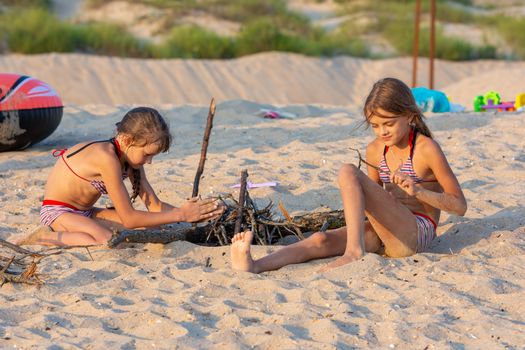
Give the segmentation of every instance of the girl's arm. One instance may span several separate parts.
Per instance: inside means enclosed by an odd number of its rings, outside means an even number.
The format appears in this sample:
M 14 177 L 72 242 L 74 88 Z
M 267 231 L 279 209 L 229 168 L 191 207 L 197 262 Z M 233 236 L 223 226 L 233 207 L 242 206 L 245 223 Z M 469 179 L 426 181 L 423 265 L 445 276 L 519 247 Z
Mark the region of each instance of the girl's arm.
M 216 214 L 218 206 L 213 200 L 191 200 L 186 202 L 179 208 L 172 208 L 165 211 L 157 212 L 147 212 L 136 210 L 132 207 L 129 195 L 122 180 L 120 163 L 113 155 L 105 152 L 100 154 L 99 162 L 100 166 L 100 172 L 116 211 L 119 216 L 124 227 L 132 229 L 133 228 L 152 226 L 176 222 L 195 222 L 213 218 Z
M 149 212 L 161 212 L 183 210 L 188 206 L 192 206 L 194 202 L 200 202 L 202 201 L 196 198 L 190 200 L 186 202 L 179 208 L 172 205 L 168 203 L 161 201 L 157 196 L 155 192 L 147 179 L 144 167 L 140 167 L 141 177 L 141 187 L 139 196 L 143 202 L 146 206 Z M 219 216 L 225 211 L 225 207 L 217 202 L 216 210 L 212 213 L 215 214 L 211 217 L 205 216 L 197 221 L 209 221 L 209 220 Z
M 177 208 L 172 205 L 162 201 L 158 198 L 155 192 L 147 179 L 144 167 L 140 167 L 140 191 L 139 196 L 145 205 L 149 212 L 161 212 L 175 209 Z
M 368 145 L 366 151 L 367 170 L 367 174 L 369 178 L 373 181 L 377 183 L 381 186 L 384 186 L 380 179 L 378 169 L 377 167 L 379 164 L 383 149 L 382 144 L 379 144 L 376 139 Z
M 414 186 L 414 191 L 413 195 L 419 200 L 431 205 L 436 208 L 456 215 L 463 216 L 467 209 L 467 205 L 466 200 L 456 177 L 452 171 L 444 154 L 438 144 L 434 141 L 429 139 L 428 142 L 422 143 L 420 149 L 430 168 L 443 190 L 442 193 L 431 191 L 418 185 Z

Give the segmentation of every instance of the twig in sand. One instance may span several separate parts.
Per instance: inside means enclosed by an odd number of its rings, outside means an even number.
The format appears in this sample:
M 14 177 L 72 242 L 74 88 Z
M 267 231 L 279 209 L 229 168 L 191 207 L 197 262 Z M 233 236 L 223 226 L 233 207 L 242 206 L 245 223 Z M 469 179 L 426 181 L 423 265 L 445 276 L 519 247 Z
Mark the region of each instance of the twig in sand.
M 363 163 L 367 165 L 380 172 L 381 172 L 380 168 L 377 166 L 371 164 L 364 159 L 361 154 L 359 150 L 351 147 L 349 147 L 349 149 L 354 151 L 357 152 L 359 159 L 358 168 L 360 169 L 362 163 Z
M 86 246 L 85 248 L 89 255 L 92 261 L 94 261 L 94 260 L 90 252 L 89 247 Z
M 199 192 L 199 187 L 200 179 L 202 175 L 204 168 L 209 140 L 210 135 L 213 124 L 213 120 L 215 113 L 215 103 L 214 98 L 211 99 L 209 110 L 208 117 L 202 144 L 201 151 L 201 155 L 197 171 L 195 176 L 192 193 L 192 198 L 197 196 Z
M 246 192 L 248 172 L 245 168 L 241 172 L 241 174 L 239 200 L 237 212 L 237 219 L 235 225 L 234 234 L 236 234 L 240 232 L 242 227 L 243 216 L 243 212 L 245 204 L 246 198 Z
M 285 207 L 283 202 L 281 201 L 279 201 L 279 205 L 278 203 L 279 208 L 288 222 L 289 223 L 293 223 L 293 221 L 291 217 Z M 298 226 L 292 225 L 295 231 L 294 235 L 295 233 L 300 239 L 304 239 L 305 238 Z

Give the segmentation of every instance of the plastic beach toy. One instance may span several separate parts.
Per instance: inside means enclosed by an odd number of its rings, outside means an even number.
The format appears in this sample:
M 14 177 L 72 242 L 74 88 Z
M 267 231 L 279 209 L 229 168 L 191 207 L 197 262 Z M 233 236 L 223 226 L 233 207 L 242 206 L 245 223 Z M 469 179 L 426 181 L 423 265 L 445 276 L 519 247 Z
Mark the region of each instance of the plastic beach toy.
M 488 110 L 507 111 L 513 111 L 517 110 L 515 101 L 506 101 L 508 102 L 501 101 L 501 98 L 498 92 L 493 91 L 489 91 L 483 96 L 477 96 L 474 100 L 473 107 L 474 105 L 474 111 L 478 111 L 483 112 Z M 519 98 L 519 94 L 517 98 Z
M 423 87 L 417 87 L 411 89 L 414 97 L 418 106 L 423 113 L 428 111 L 436 113 L 450 112 L 450 104 L 446 94 L 442 92 L 437 90 L 433 90 Z
M 248 189 L 264 187 L 272 187 L 277 186 L 278 183 L 276 182 L 271 182 L 257 183 L 253 183 L 249 181 L 247 183 L 247 187 Z M 237 185 L 229 186 L 232 188 L 240 188 L 240 184 L 235 184 Z
M 298 117 L 294 113 L 277 110 L 267 109 L 261 109 L 255 114 L 257 115 L 267 119 L 294 119 Z
M 7 151 L 21 150 L 41 141 L 53 133 L 60 123 L 63 111 L 63 103 L 53 88 L 47 84 L 32 77 L 16 74 L 0 73 L 0 152 Z
M 515 101 L 514 106 L 516 110 L 520 109 L 521 108 L 522 110 L 525 105 L 525 93 L 521 93 L 517 95 Z

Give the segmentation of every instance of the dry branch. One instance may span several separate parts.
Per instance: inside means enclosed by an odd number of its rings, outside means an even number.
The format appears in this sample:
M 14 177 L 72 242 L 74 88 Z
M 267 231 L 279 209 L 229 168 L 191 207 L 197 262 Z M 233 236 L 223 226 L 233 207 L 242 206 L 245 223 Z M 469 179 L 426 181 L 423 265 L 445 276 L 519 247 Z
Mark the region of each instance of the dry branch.
M 40 279 L 37 272 L 37 264 L 42 259 L 43 255 L 33 252 L 1 239 L 0 240 L 0 246 L 9 249 L 10 253 L 14 252 L 20 254 L 21 256 L 12 255 L 8 258 L 0 254 L 0 261 L 6 262 L 4 266 L 0 264 L 0 287 L 9 282 L 13 283 L 36 284 L 40 284 L 44 283 Z M 28 263 L 24 261 L 27 257 L 31 257 L 32 261 Z
M 246 191 L 248 173 L 246 169 L 245 169 L 241 171 L 240 188 L 239 199 L 237 213 L 237 217 L 235 225 L 234 234 L 236 234 L 240 232 L 242 227 L 243 217 L 243 212 L 246 200 L 246 195 L 247 189 Z
M 213 124 L 213 120 L 215 113 L 215 103 L 214 98 L 211 99 L 209 110 L 208 117 L 202 144 L 201 149 L 201 155 L 197 171 L 195 176 L 192 193 L 192 197 L 196 197 L 199 192 L 199 187 L 200 179 L 202 175 L 204 168 L 209 140 L 210 135 Z

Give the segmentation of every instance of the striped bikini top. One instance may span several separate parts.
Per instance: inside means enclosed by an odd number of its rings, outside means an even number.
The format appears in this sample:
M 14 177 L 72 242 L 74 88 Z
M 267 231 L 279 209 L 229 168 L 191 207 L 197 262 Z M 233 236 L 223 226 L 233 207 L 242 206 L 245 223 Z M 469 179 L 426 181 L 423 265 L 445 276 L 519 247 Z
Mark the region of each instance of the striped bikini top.
M 409 137 L 410 154 L 408 158 L 402 165 L 399 169 L 400 173 L 407 174 L 416 183 L 431 182 L 435 182 L 438 180 L 425 180 L 418 177 L 414 170 L 412 161 L 415 145 L 417 131 L 413 128 Z M 389 147 L 385 146 L 383 154 L 379 164 L 379 175 L 380 179 L 384 184 L 391 183 L 390 178 L 391 172 L 387 164 L 385 155 L 388 151 Z
M 79 175 L 74 171 L 66 161 L 64 154 L 68 149 L 61 149 L 59 150 L 54 150 L 52 154 L 55 157 L 61 157 L 64 162 L 71 172 L 79 178 L 88 182 L 101 194 L 108 194 L 105 184 L 102 180 L 90 180 Z M 67 159 L 73 156 L 86 148 L 91 145 L 97 143 L 106 142 L 110 142 L 114 146 L 115 152 L 119 159 L 122 153 L 118 141 L 114 138 L 110 138 L 112 139 L 106 140 L 94 141 L 87 144 L 82 147 L 74 152 L 66 156 Z M 126 162 L 125 165 L 124 171 L 122 174 L 122 178 L 123 180 L 128 177 L 127 172 L 128 165 Z

